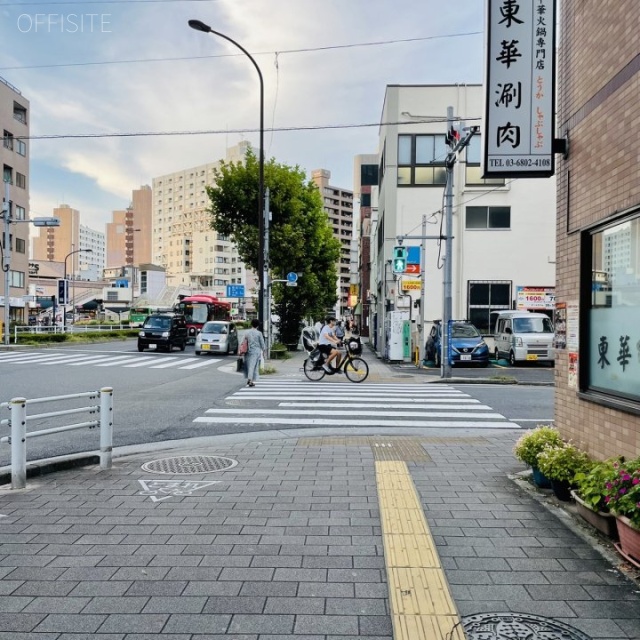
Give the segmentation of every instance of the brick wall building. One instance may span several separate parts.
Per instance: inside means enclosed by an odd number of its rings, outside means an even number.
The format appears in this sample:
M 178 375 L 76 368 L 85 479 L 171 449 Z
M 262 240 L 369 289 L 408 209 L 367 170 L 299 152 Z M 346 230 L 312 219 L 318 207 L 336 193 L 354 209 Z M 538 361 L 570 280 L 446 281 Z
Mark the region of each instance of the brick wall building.
M 558 79 L 558 135 L 569 139 L 569 156 L 558 161 L 557 271 L 557 301 L 566 316 L 560 330 L 556 366 L 556 423 L 563 435 L 597 458 L 623 455 L 634 458 L 640 455 L 640 164 L 637 157 L 640 144 L 640 56 L 638 45 L 640 22 L 637 0 L 564 0 L 561 4 Z

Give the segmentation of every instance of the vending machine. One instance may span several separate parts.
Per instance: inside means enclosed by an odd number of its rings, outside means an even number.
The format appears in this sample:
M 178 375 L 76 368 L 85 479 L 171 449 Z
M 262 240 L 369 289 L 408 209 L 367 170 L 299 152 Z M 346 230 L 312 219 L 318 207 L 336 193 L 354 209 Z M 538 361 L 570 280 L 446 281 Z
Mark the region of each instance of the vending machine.
M 386 359 L 390 361 L 410 361 L 410 319 L 408 311 L 390 311 L 387 317 L 386 344 Z

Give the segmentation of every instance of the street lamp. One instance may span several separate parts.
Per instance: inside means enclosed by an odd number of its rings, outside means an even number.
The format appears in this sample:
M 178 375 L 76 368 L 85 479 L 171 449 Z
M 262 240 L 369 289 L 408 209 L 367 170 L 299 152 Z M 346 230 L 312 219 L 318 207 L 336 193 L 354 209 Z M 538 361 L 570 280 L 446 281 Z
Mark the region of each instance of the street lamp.
M 250 59 L 258 74 L 260 86 L 260 127 L 259 150 L 259 202 L 258 206 L 259 236 L 258 274 L 259 280 L 258 319 L 266 336 L 266 321 L 270 319 L 270 314 L 265 309 L 265 297 L 267 289 L 267 269 L 268 261 L 265 255 L 265 218 L 268 214 L 264 207 L 264 157 L 263 153 L 264 141 L 264 86 L 262 73 L 254 58 L 238 43 L 224 34 L 214 30 L 204 23 L 198 20 L 189 20 L 188 23 L 190 27 L 196 30 L 217 35 L 231 43 L 239 49 Z
M 89 248 L 87 249 L 80 249 L 72 251 L 65 256 L 64 265 L 64 280 L 67 281 L 67 259 L 71 256 L 75 254 L 83 252 L 86 253 L 91 253 L 94 251 Z M 66 303 L 63 309 L 63 329 L 66 329 Z M 75 320 L 74 300 L 75 296 L 72 296 L 72 312 Z M 74 275 L 74 283 L 75 281 L 75 273 Z M 54 322 L 55 324 L 55 317 Z

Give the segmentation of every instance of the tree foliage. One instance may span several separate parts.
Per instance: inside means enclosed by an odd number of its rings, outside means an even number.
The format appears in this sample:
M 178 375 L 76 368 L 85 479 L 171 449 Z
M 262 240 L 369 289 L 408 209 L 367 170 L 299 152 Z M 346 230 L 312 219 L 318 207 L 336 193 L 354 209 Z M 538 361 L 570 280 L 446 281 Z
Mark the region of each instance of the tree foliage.
M 264 183 L 270 194 L 269 207 L 272 214 L 269 226 L 269 270 L 271 279 L 285 279 L 287 273 L 295 272 L 299 275 L 297 287 L 290 287 L 283 283 L 272 283 L 272 297 L 275 304 L 275 312 L 279 317 L 280 341 L 286 344 L 297 343 L 303 318 L 309 316 L 317 319 L 325 315 L 327 309 L 335 306 L 337 275 L 336 266 L 340 253 L 340 243 L 334 236 L 322 203 L 322 198 L 315 184 L 307 180 L 303 170 L 276 163 L 273 158 L 264 165 Z M 240 259 L 257 273 L 259 248 L 259 165 L 257 157 L 250 148 L 243 163 L 225 162 L 215 172 L 215 186 L 206 188 L 210 201 L 211 227 L 217 232 L 228 236 L 237 245 Z

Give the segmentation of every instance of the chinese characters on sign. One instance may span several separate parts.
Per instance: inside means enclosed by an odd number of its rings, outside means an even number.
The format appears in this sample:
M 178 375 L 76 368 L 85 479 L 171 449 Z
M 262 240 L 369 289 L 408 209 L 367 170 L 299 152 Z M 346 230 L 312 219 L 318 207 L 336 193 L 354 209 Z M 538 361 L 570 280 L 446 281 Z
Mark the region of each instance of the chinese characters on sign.
M 484 177 L 548 177 L 554 174 L 553 144 L 555 125 L 555 0 L 487 0 L 488 26 L 484 136 Z

